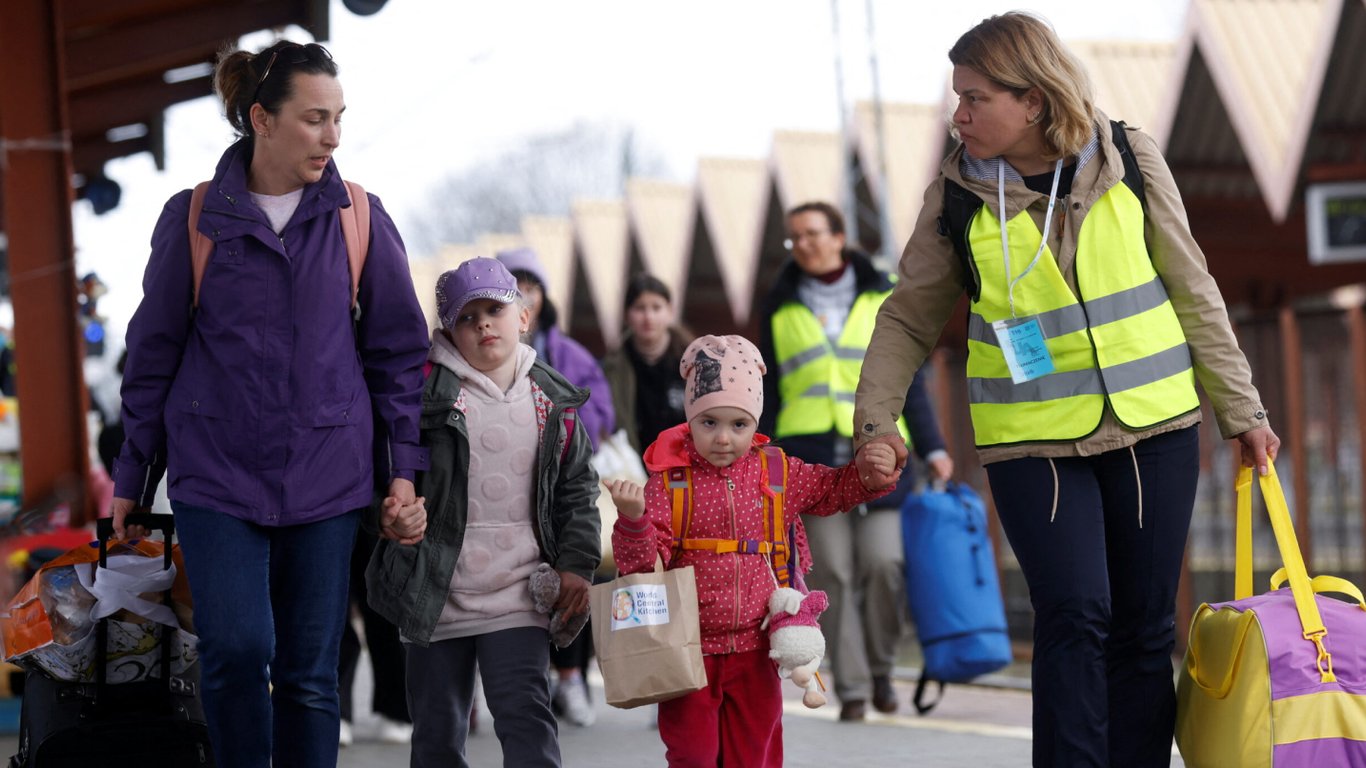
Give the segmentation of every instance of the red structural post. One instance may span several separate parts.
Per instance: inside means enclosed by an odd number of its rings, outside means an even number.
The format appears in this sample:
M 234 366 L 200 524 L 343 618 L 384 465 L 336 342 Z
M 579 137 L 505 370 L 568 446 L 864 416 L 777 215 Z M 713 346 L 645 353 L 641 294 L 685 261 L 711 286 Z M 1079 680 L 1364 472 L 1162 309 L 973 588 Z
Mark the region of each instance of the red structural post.
M 1347 312 L 1352 358 L 1352 376 L 1355 412 L 1359 437 L 1358 444 L 1359 478 L 1361 483 L 1366 483 L 1366 321 L 1361 304 L 1353 304 Z M 1366 569 L 1366 493 L 1359 493 L 1363 526 L 1363 569 Z
M 20 405 L 22 480 L 26 507 L 55 493 L 69 494 L 75 522 L 87 517 L 85 485 L 89 464 L 86 430 L 87 394 L 85 390 L 79 338 L 72 225 L 71 150 L 62 84 L 63 56 L 59 24 L 61 0 L 4 0 L 0 9 L 0 118 L 4 211 L 8 241 L 15 342 L 16 382 Z
M 1279 311 L 1279 319 L 1287 416 L 1285 423 L 1294 474 L 1293 498 L 1295 503 L 1294 514 L 1296 533 L 1305 563 L 1313 570 L 1313 545 L 1310 524 L 1310 502 L 1305 420 L 1305 404 L 1302 371 L 1303 360 L 1301 339 L 1298 321 L 1293 307 L 1285 306 Z

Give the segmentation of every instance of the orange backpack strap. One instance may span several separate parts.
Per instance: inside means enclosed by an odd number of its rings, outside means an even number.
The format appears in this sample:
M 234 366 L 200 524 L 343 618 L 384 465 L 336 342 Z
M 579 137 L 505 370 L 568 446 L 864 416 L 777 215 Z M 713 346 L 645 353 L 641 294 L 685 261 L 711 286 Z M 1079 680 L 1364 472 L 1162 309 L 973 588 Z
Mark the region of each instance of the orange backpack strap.
M 790 561 L 790 539 L 784 517 L 784 500 L 787 477 L 787 461 L 780 448 L 766 446 L 760 451 L 761 472 L 766 479 L 764 530 L 764 539 L 695 539 L 689 537 L 693 495 L 691 469 L 687 468 L 668 469 L 665 478 L 666 486 L 670 492 L 675 551 L 686 550 L 703 550 L 718 553 L 760 554 L 770 556 L 775 575 L 781 586 L 788 586 L 792 579 L 792 567 Z
M 203 207 L 205 197 L 211 182 L 205 181 L 195 186 L 192 192 L 188 220 L 188 233 L 191 252 L 192 274 L 192 308 L 197 308 L 200 285 L 214 246 L 213 241 L 198 231 L 198 223 Z
M 666 470 L 665 481 L 671 497 L 672 517 L 672 530 L 675 536 L 674 541 L 675 549 L 684 548 L 690 522 L 692 502 L 691 468 L 683 467 Z
M 338 211 L 346 248 L 352 289 L 351 302 L 354 318 L 359 319 L 358 293 L 361 274 L 368 254 L 371 223 L 368 195 L 358 183 L 347 181 L 345 185 L 350 205 Z M 199 183 L 192 191 L 188 221 L 188 228 L 192 265 L 192 307 L 197 308 L 200 288 L 206 268 L 214 248 L 214 242 L 198 231 L 198 223 L 211 181 Z
M 780 587 L 791 586 L 793 579 L 792 544 L 785 518 L 785 491 L 788 478 L 788 466 L 784 452 L 776 446 L 766 445 L 760 449 L 761 470 L 765 477 L 768 493 L 764 493 L 765 507 L 765 529 L 769 539 L 773 542 L 772 555 L 772 566 Z

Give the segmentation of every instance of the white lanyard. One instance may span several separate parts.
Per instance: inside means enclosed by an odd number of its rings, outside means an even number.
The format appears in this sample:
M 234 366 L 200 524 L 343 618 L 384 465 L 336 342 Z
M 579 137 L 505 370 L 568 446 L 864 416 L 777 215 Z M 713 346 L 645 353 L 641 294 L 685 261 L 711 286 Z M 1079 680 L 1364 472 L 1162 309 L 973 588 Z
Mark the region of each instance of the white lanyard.
M 1013 295 L 1014 286 L 1032 270 L 1039 260 L 1047 242 L 1054 210 L 1057 199 L 1057 194 L 1063 162 L 1061 158 L 1056 162 L 1050 196 L 1039 246 L 1033 259 L 1022 273 L 1017 277 L 1011 278 L 1010 255 L 1005 208 L 1005 195 L 1004 191 L 1005 175 L 1005 162 L 1003 158 L 998 158 L 998 189 L 999 215 L 1005 272 L 1008 283 L 1009 306 L 1012 318 L 1016 317 Z

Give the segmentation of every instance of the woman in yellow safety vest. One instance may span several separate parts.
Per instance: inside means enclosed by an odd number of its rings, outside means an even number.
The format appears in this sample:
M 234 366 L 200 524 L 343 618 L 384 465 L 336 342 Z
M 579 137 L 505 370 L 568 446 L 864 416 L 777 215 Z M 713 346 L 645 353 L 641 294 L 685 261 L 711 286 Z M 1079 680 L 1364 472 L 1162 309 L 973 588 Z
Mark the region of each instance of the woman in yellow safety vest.
M 1175 596 L 1198 477 L 1198 377 L 1224 436 L 1240 440 L 1243 461 L 1264 471 L 1279 447 L 1228 321 L 1222 298 L 1190 233 L 1175 182 L 1152 137 L 1111 121 L 1094 108 L 1085 72 L 1043 19 L 1019 12 L 988 18 L 962 36 L 949 52 L 958 102 L 952 126 L 961 144 L 944 162 L 900 262 L 900 280 L 880 311 L 856 391 L 855 428 L 858 447 L 880 440 L 905 450 L 894 424 L 908 383 L 931 349 L 966 285 L 970 301 L 967 383 L 974 434 L 1005 532 L 1022 568 L 1034 608 L 1034 764 L 1038 766 L 1167 766 L 1176 710 L 1172 672 Z

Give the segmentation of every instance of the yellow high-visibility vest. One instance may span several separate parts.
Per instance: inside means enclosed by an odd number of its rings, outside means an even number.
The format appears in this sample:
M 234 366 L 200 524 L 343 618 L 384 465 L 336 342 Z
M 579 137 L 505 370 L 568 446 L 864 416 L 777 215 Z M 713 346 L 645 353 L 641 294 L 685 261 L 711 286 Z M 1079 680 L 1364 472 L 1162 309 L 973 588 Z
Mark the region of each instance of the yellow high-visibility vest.
M 862 293 L 856 298 L 836 344 L 832 345 L 819 322 L 809 308 L 795 299 L 784 303 L 773 315 L 771 328 L 775 355 L 779 371 L 780 410 L 776 420 L 776 439 L 797 435 L 823 434 L 833 430 L 842 436 L 853 438 L 854 397 L 864 357 L 874 328 L 877 312 L 890 291 L 870 291 Z M 898 418 L 898 428 L 904 439 L 909 436 L 903 419 Z
M 1189 349 L 1178 319 L 1146 250 L 1142 204 L 1126 184 L 1116 184 L 1093 205 L 1080 228 L 1075 269 L 1081 301 L 1072 293 L 1047 246 L 1035 267 L 1014 286 L 1016 317 L 1037 317 L 1055 366 L 1053 373 L 1015 385 L 991 324 L 1010 317 L 1008 282 L 1002 252 L 999 220 L 986 204 L 976 212 L 967 231 L 971 255 L 981 279 L 981 296 L 970 308 L 967 370 L 970 410 L 977 446 L 1044 441 L 1068 441 L 1083 438 L 1098 427 L 1107 403 L 1121 424 L 1140 430 L 1180 416 L 1199 407 Z M 1025 210 L 1007 222 L 1012 267 L 1016 277 L 1033 258 L 1043 235 Z

